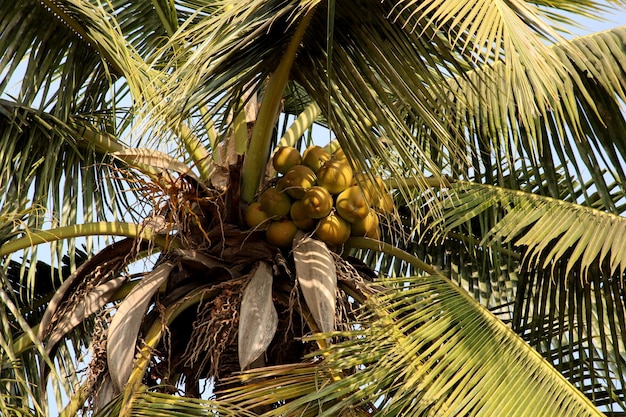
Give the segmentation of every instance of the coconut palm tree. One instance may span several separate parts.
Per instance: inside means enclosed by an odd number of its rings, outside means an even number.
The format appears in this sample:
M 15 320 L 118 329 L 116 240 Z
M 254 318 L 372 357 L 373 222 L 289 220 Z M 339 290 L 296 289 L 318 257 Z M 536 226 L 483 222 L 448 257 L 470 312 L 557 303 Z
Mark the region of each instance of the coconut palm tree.
M 624 307 L 626 118 L 621 107 L 626 97 L 626 26 L 568 41 L 566 26 L 625 2 L 482 0 L 377 1 L 65 0 L 0 0 L 0 259 L 1 263 L 0 415 L 92 415 L 244 416 L 253 415 L 616 415 L 626 407 L 626 315 Z M 299 165 L 310 146 L 325 147 L 323 158 L 343 162 L 370 218 L 381 226 L 362 232 L 342 219 L 341 196 L 328 199 L 333 222 L 324 218 L 300 225 L 294 212 L 269 212 L 281 204 L 260 199 L 267 189 L 286 199 L 288 211 L 312 183 L 301 189 L 284 179 L 285 167 L 272 159 L 279 149 L 295 148 Z M 331 230 L 338 223 L 355 233 L 349 238 Z M 319 171 L 313 178 L 325 189 L 341 180 L 322 181 Z M 251 222 L 253 206 L 265 218 Z

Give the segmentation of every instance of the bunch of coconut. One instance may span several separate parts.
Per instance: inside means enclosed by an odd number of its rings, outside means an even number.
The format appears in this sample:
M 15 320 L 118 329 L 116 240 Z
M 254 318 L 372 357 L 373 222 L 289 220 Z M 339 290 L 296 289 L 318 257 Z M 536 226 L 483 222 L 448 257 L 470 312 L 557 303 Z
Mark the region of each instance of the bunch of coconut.
M 389 213 L 393 208 L 392 198 L 385 193 L 382 181 L 378 178 L 373 180 L 363 174 L 355 175 L 341 148 L 332 153 L 319 146 L 311 146 L 301 154 L 295 147 L 281 147 L 277 149 L 272 159 L 273 166 L 280 175 L 273 185 L 261 193 L 256 201 L 248 206 L 245 213 L 245 221 L 250 228 L 265 228 L 267 243 L 284 248 L 291 247 L 293 239 L 298 230 L 312 234 L 333 249 L 340 248 L 350 236 L 363 236 L 378 239 L 380 234 L 378 213 Z

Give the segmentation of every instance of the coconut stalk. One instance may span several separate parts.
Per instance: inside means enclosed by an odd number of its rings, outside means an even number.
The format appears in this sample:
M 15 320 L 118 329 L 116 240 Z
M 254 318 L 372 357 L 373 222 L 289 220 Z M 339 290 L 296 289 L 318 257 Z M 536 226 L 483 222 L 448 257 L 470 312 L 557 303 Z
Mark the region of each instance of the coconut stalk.
M 269 155 L 271 143 L 271 137 L 285 89 L 289 79 L 289 75 L 303 36 L 316 8 L 312 8 L 302 18 L 275 72 L 270 76 L 248 148 L 247 155 L 251 156 L 244 160 L 242 171 L 242 185 L 241 196 L 244 201 L 251 202 L 257 192 Z

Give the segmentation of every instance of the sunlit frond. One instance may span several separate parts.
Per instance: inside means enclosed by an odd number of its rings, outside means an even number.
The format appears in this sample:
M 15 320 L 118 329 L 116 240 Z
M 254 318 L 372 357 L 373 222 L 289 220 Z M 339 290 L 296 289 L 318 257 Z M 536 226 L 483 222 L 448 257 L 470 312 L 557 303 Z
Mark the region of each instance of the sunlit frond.
M 113 213 L 119 213 L 120 207 L 127 207 L 126 214 L 132 216 L 133 212 L 127 209 L 131 206 L 125 195 L 116 192 L 124 186 L 118 171 L 120 164 L 104 153 L 124 148 L 111 137 L 100 133 L 101 124 L 106 124 L 108 119 L 95 116 L 89 118 L 77 116 L 62 120 L 48 113 L 3 100 L 0 103 L 0 165 L 0 216 L 2 229 L 6 231 L 0 239 L 4 240 L 22 230 L 58 227 L 108 218 Z M 59 264 L 68 249 L 60 245 L 52 247 Z M 24 260 L 37 261 L 33 252 L 33 257 L 27 256 Z M 85 243 L 90 251 L 92 242 L 88 239 Z M 75 248 L 69 246 L 71 259 Z
M 317 366 L 304 365 L 271 368 L 245 374 L 240 378 L 247 383 L 239 392 L 226 393 L 227 400 L 261 405 L 281 399 L 287 402 L 266 415 L 334 416 L 341 415 L 503 415 L 600 415 L 585 397 L 578 393 L 552 368 L 502 323 L 491 315 L 448 279 L 436 276 L 428 276 L 385 281 L 385 290 L 369 298 L 361 318 L 362 329 L 343 334 L 352 336 L 349 340 L 330 347 L 319 355 Z
M 457 120 L 467 131 L 469 145 L 474 156 L 470 167 L 457 164 L 461 178 L 516 189 L 524 189 L 528 182 L 543 183 L 544 178 L 549 181 L 537 191 L 555 198 L 574 198 L 591 206 L 595 203 L 591 196 L 596 190 L 606 209 L 619 214 L 610 187 L 613 182 L 624 192 L 623 186 L 626 179 L 623 156 L 626 150 L 626 122 L 620 105 L 626 97 L 626 88 L 623 58 L 625 26 L 613 30 L 575 39 L 569 44 L 561 44 L 551 47 L 551 54 L 559 57 L 570 77 L 563 87 L 570 91 L 569 96 L 560 95 L 558 101 L 550 103 L 548 111 L 525 120 L 520 117 L 517 99 L 511 99 L 511 86 L 504 76 L 505 67 L 500 64 L 481 70 L 488 73 L 485 78 L 500 80 L 498 84 L 491 86 L 483 84 L 477 93 L 464 87 L 457 92 L 463 95 L 455 106 Z M 571 196 L 565 197 L 556 185 L 564 173 Z M 591 178 L 591 188 L 582 190 L 582 196 L 573 196 L 580 190 L 577 184 L 585 184 Z M 472 71 L 466 75 L 477 84 L 484 76 Z
M 626 260 L 623 248 L 623 237 L 626 233 L 626 221 L 623 217 L 603 211 L 560 200 L 520 191 L 509 190 L 494 186 L 460 183 L 455 187 L 448 203 L 449 208 L 445 221 L 445 230 L 451 230 L 487 212 L 499 212 L 499 220 L 485 235 L 479 236 L 483 244 L 496 240 L 527 247 L 526 257 L 540 268 L 548 268 L 555 262 L 561 259 L 567 260 L 566 274 L 575 267 L 584 277 L 591 266 L 607 263 L 611 274 L 616 273 L 621 275 L 626 267 Z

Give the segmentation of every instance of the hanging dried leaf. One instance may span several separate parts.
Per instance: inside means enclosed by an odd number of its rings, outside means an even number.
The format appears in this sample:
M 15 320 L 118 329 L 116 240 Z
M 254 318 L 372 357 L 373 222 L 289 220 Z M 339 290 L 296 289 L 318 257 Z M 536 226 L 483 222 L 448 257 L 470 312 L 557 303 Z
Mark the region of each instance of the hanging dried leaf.
M 297 278 L 307 305 L 320 330 L 324 332 L 332 332 L 335 328 L 335 314 L 337 281 L 336 268 L 331 253 L 324 243 L 306 236 L 294 239 L 293 249 Z
M 217 268 L 225 270 L 232 278 L 232 274 L 228 268 L 228 264 L 219 258 L 208 255 L 196 250 L 188 249 L 181 249 L 177 248 L 172 250 L 172 254 L 179 256 L 182 263 L 190 269 L 196 268 L 200 270 L 212 269 Z
M 113 317 L 108 331 L 107 350 L 107 359 L 110 376 L 115 386 L 121 393 L 129 378 L 133 367 L 135 347 L 139 330 L 150 301 L 155 293 L 170 275 L 173 265 L 169 263 L 163 263 L 156 267 L 152 272 L 145 276 L 120 304 L 117 311 Z
M 70 275 L 56 291 L 49 303 L 40 322 L 38 333 L 38 338 L 43 341 L 46 337 L 53 319 L 59 308 L 66 297 L 66 295 L 71 293 L 70 289 L 98 268 L 102 269 L 102 265 L 108 261 L 108 265 L 116 265 L 111 261 L 118 259 L 124 262 L 130 262 L 133 258 L 128 256 L 129 253 L 136 244 L 134 239 L 128 238 L 111 244 L 85 262 L 75 271 Z
M 277 313 L 272 298 L 272 287 L 273 277 L 270 265 L 264 262 L 260 262 L 253 274 L 252 278 L 246 287 L 242 298 L 238 334 L 238 347 L 239 363 L 242 370 L 246 369 L 251 363 L 263 354 L 272 340 L 276 331 L 278 323 Z
M 111 400 L 120 393 L 115 387 L 112 381 L 110 375 L 105 375 L 102 383 L 98 389 L 95 394 L 94 403 L 94 414 L 97 414 L 101 410 L 105 409 L 110 404 Z
M 117 291 L 126 281 L 126 277 L 117 277 L 106 282 L 98 286 L 84 296 L 84 298 L 77 303 L 72 310 L 66 313 L 55 325 L 48 339 L 48 342 L 46 347 L 48 351 L 52 351 L 57 343 L 73 329 L 87 318 L 99 310 L 110 301 Z

